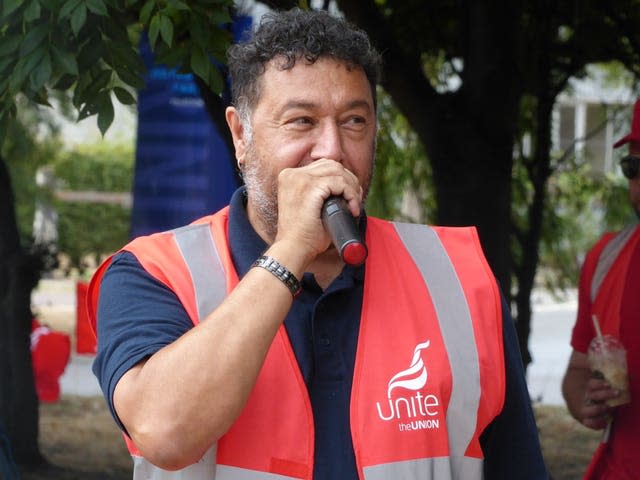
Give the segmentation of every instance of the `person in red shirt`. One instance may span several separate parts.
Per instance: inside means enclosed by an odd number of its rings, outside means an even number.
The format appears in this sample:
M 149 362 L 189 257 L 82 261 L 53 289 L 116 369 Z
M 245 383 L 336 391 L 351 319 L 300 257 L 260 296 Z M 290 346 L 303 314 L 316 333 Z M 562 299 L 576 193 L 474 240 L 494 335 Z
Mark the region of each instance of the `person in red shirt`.
M 585 475 L 584 479 L 615 479 L 620 480 L 636 478 L 640 465 L 640 458 L 637 454 L 640 444 L 640 328 L 640 297 L 637 293 L 640 289 L 640 225 L 635 222 L 622 231 L 605 233 L 587 254 L 580 276 L 577 319 L 573 329 L 571 344 L 573 348 L 562 384 L 562 392 L 568 408 L 573 417 L 585 426 L 595 430 L 603 430 L 603 441 L 594 455 Z M 603 333 L 613 335 L 621 340 L 626 349 L 629 375 L 630 402 L 614 407 L 607 405 L 607 401 L 619 397 L 622 393 L 590 371 L 587 353 L 590 342 L 596 336 L 593 315 L 598 319 Z M 620 162 L 623 173 L 628 180 L 630 204 L 640 219 L 640 99 L 635 103 L 631 132 L 616 142 L 613 148 L 628 145 L 628 154 Z

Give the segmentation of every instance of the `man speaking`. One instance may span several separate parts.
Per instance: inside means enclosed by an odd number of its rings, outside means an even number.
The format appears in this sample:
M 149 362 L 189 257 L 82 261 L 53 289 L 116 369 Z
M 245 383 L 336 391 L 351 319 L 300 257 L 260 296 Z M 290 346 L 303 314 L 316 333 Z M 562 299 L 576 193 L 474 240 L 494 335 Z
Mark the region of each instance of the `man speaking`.
M 251 40 L 232 46 L 228 54 L 234 100 L 225 113 L 245 186 L 235 193 L 228 207 L 181 228 L 134 240 L 101 266 L 91 282 L 89 311 L 98 331 L 98 352 L 93 368 L 112 412 L 127 441 L 135 463 L 135 478 L 175 479 L 453 479 L 547 479 L 511 319 L 473 228 L 445 228 L 393 223 L 366 216 L 363 209 L 373 170 L 376 141 L 376 88 L 381 60 L 364 33 L 325 12 L 294 10 L 265 15 Z M 344 261 L 324 226 L 321 212 L 329 197 L 341 197 L 364 239 L 366 261 Z

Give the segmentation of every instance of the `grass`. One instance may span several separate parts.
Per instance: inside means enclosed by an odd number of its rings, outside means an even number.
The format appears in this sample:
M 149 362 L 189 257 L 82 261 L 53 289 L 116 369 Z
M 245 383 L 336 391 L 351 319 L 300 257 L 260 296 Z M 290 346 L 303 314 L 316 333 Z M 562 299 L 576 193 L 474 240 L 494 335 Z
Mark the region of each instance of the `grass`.
M 601 433 L 588 429 L 580 424 L 571 417 L 565 407 L 537 405 L 534 409 L 540 437 L 543 455 L 548 469 L 554 480 L 574 480 L 581 479 L 593 453 L 599 444 Z

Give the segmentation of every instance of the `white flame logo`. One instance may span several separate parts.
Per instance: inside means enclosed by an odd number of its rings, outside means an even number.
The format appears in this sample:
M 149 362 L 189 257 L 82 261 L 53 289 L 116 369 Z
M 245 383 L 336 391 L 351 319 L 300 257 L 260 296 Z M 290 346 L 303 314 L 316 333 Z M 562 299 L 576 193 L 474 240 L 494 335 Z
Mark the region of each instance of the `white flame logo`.
M 392 390 L 397 387 L 401 387 L 413 390 L 418 390 L 425 386 L 427 379 L 427 371 L 420 354 L 421 350 L 425 349 L 430 345 L 430 341 L 428 340 L 425 342 L 419 344 L 415 347 L 411 364 L 409 368 L 398 373 L 391 378 L 388 384 L 388 397 L 390 400 Z

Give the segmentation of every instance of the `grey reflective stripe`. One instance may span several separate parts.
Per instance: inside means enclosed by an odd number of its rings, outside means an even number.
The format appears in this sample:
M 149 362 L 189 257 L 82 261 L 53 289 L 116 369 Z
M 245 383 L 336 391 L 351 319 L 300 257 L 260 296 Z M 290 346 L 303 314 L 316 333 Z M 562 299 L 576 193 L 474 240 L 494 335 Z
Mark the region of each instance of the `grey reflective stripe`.
M 467 457 L 462 458 L 455 461 L 459 468 L 459 470 L 455 477 L 452 477 L 451 464 L 451 459 L 447 457 L 445 458 L 433 458 L 413 460 L 379 465 L 364 468 L 364 475 L 366 480 L 413 480 L 417 479 L 424 480 L 444 480 L 454 478 L 462 480 L 471 479 L 481 479 L 483 476 L 483 463 L 482 459 Z
M 202 459 L 198 462 L 178 471 L 168 471 L 155 466 L 142 457 L 136 456 L 132 456 L 134 464 L 133 475 L 133 480 L 212 480 L 216 479 L 216 465 L 215 467 L 217 445 L 215 443 L 205 454 Z
M 226 279 L 224 269 L 215 245 L 209 224 L 199 224 L 186 226 L 173 231 L 177 245 L 190 272 L 194 286 L 199 319 L 202 320 L 220 304 L 226 295 Z
M 190 273 L 195 292 L 199 319 L 202 320 L 220 304 L 226 295 L 227 286 L 225 273 L 208 223 L 179 228 L 173 231 L 178 247 Z M 262 472 L 223 465 L 216 465 L 216 456 L 217 444 L 214 444 L 199 462 L 179 471 L 167 471 L 153 465 L 142 457 L 133 456 L 134 466 L 133 480 L 295 480 L 294 478 L 266 472 Z
M 477 422 L 477 412 L 480 400 L 481 391 L 478 353 L 470 311 L 459 279 L 448 255 L 435 231 L 428 226 L 402 223 L 394 223 L 396 230 L 421 273 L 431 295 L 446 350 L 449 358 L 452 375 L 452 389 L 446 419 L 450 450 L 450 458 L 439 461 L 449 463 L 448 476 L 439 473 L 438 479 L 454 478 L 458 479 L 481 478 L 482 467 L 479 470 L 481 476 L 469 477 L 464 474 L 470 461 L 465 456 L 466 450 L 473 438 Z M 427 472 L 431 469 L 431 464 L 427 462 Z M 438 461 L 438 472 L 443 468 Z M 392 468 L 394 464 L 385 466 Z
M 257 471 L 222 465 L 217 465 L 217 471 L 216 480 L 300 480 L 293 477 L 285 476 L 277 474 Z
M 167 471 L 155 466 L 142 457 L 132 457 L 134 462 L 134 471 L 133 480 L 300 480 L 293 477 L 285 476 L 277 474 L 246 469 L 224 465 L 216 465 L 216 445 L 214 445 L 199 462 L 181 470 L 175 471 Z
M 209 224 L 199 224 L 186 226 L 173 230 L 176 243 L 190 273 L 194 288 L 199 320 L 203 319 L 221 303 L 226 294 L 226 278 L 223 266 L 216 248 Z M 216 456 L 217 444 L 214 444 L 205 454 L 199 462 L 177 471 L 167 471 L 155 466 L 142 457 L 133 456 L 134 467 L 133 480 L 213 480 L 221 478 L 236 478 L 216 474 Z
M 631 237 L 637 227 L 637 223 L 628 226 L 609 241 L 603 249 L 598 259 L 597 265 L 593 277 L 591 287 L 591 301 L 594 302 L 596 298 L 602 283 L 619 254 Z

